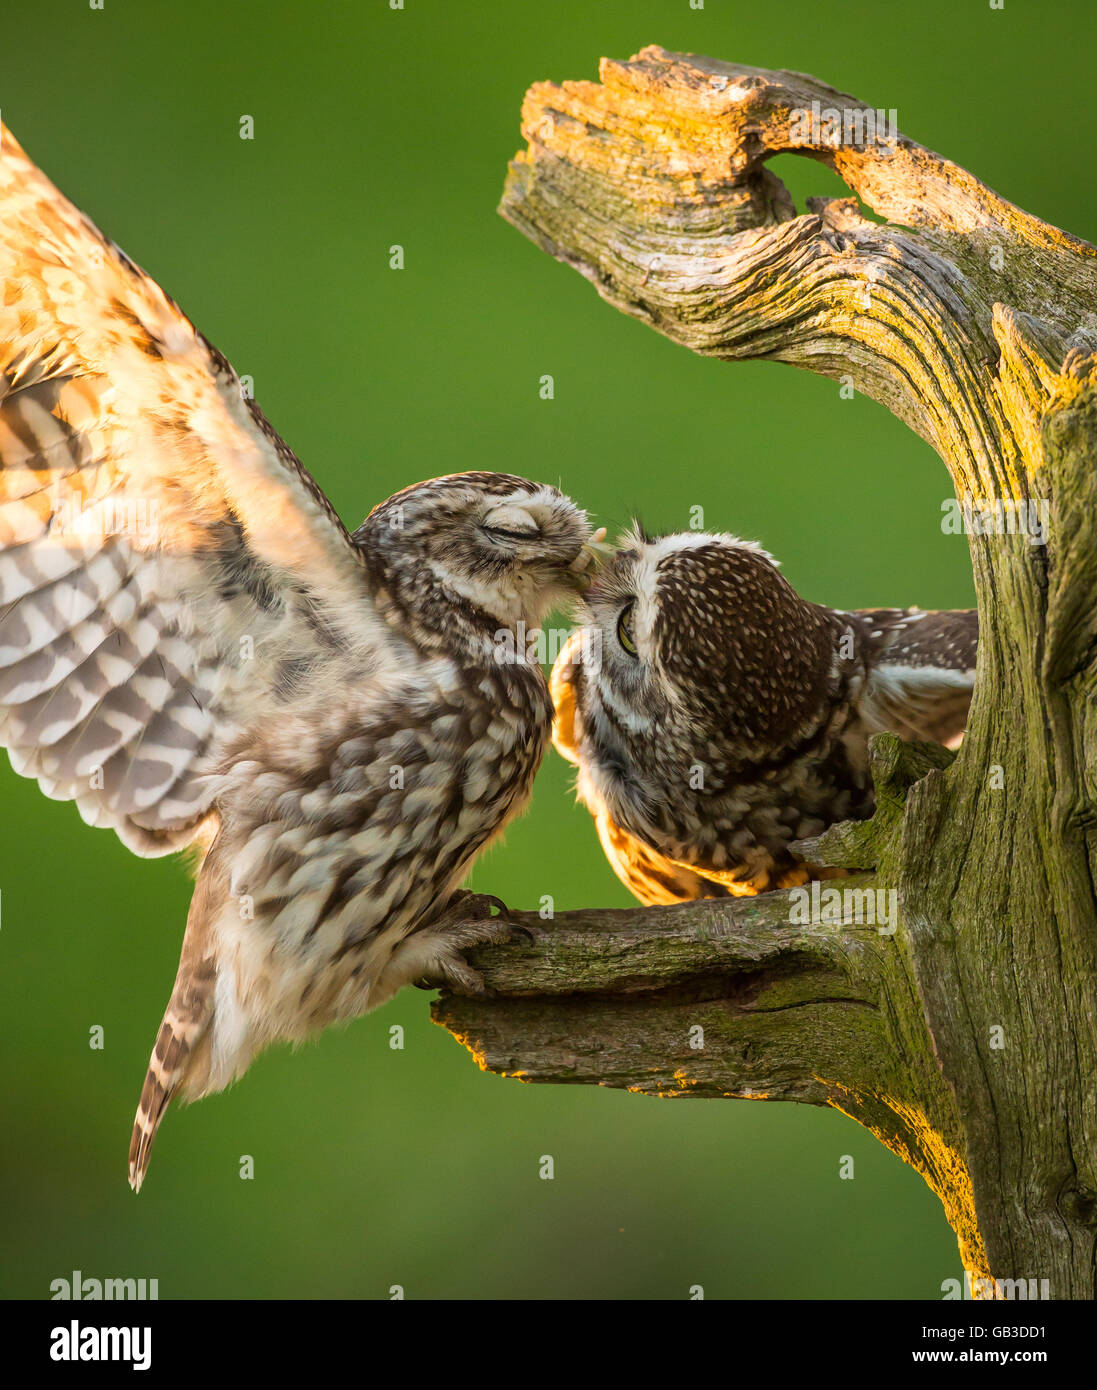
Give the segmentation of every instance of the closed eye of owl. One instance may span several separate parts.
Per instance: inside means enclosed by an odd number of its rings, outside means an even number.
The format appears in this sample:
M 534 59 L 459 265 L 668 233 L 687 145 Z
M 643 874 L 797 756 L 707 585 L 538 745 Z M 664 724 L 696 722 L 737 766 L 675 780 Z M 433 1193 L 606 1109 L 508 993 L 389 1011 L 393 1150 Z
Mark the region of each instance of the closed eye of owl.
M 130 1144 L 130 1183 L 140 1188 L 158 1127 L 173 1095 L 194 1100 L 229 1085 L 269 1043 L 298 1040 L 377 1007 L 404 985 L 424 978 L 468 990 L 483 988 L 461 951 L 510 932 L 458 891 L 477 853 L 526 805 L 549 734 L 552 707 L 543 674 L 518 638 L 586 580 L 589 530 L 585 514 L 558 490 L 507 474 L 473 472 L 429 479 L 388 498 L 353 535 L 242 386 L 239 377 L 164 292 L 54 188 L 3 126 L 0 141 L 0 739 L 17 770 L 146 857 L 194 846 L 201 860 L 176 978 L 146 1075 Z
M 927 612 L 917 609 L 836 610 L 800 598 L 762 547 L 725 534 L 691 532 L 652 538 L 634 526 L 584 598 L 579 622 L 553 667 L 551 686 L 556 712 L 553 744 L 578 770 L 577 794 L 593 815 L 608 860 L 627 887 L 644 903 L 756 893 L 805 881 L 811 871 L 790 847 L 840 821 L 869 816 L 874 806 L 867 745 L 871 734 L 888 730 L 907 738 L 954 742 L 964 731 L 973 685 L 978 629 L 976 611 Z

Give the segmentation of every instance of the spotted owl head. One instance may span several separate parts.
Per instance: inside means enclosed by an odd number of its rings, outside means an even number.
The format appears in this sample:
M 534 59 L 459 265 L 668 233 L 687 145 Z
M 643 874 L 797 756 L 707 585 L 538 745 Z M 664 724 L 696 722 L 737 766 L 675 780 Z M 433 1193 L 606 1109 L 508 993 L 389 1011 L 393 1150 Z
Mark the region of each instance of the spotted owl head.
M 591 555 L 585 547 L 590 531 L 585 513 L 557 489 L 507 474 L 471 472 L 438 477 L 402 490 L 377 507 L 354 535 L 379 583 L 403 611 L 430 627 L 434 613 L 437 625 L 450 638 L 462 630 L 536 628 L 552 608 L 572 599 L 588 582 L 585 571 Z
M 652 827 L 680 829 L 704 813 L 700 803 L 733 782 L 738 766 L 777 755 L 811 728 L 834 665 L 834 639 L 826 611 L 801 599 L 781 574 L 774 559 L 756 544 L 723 534 L 685 532 L 652 539 L 635 526 L 622 540 L 613 558 L 597 575 L 582 604 L 582 625 L 570 638 L 553 669 L 552 689 L 558 715 L 553 739 L 559 751 L 580 768 L 580 795 L 610 807 L 616 821 L 650 840 Z

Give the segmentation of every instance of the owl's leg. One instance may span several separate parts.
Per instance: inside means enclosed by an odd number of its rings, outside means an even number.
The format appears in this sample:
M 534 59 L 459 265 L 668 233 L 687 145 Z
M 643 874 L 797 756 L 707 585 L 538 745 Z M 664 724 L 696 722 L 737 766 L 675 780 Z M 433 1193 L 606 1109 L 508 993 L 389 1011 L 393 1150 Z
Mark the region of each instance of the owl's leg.
M 767 887 L 766 891 L 773 888 L 785 890 L 804 885 L 813 880 L 823 880 L 849 877 L 849 869 L 833 866 L 824 866 L 800 861 L 775 877 Z
M 806 884 L 813 878 L 811 867 L 802 862 L 797 862 L 785 869 L 768 876 L 770 881 L 766 883 L 761 891 L 766 891 L 771 889 L 786 890 Z
M 482 997 L 489 992 L 480 973 L 472 968 L 464 958 L 463 952 L 475 946 L 508 942 L 520 937 L 531 939 L 533 933 L 509 918 L 506 905 L 492 895 L 461 890 L 453 896 L 443 912 L 405 940 L 404 949 L 411 951 L 418 968 L 416 975 L 410 982 L 427 989 L 443 987 L 458 993 Z M 493 909 L 498 909 L 500 915 L 492 916 Z

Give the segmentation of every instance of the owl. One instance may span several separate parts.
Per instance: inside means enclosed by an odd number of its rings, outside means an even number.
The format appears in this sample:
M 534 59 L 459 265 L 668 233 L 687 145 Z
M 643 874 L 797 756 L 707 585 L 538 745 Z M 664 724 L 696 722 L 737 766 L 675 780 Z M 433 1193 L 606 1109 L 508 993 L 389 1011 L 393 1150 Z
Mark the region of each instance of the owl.
M 3 130 L 0 146 L 0 733 L 14 768 L 146 857 L 194 847 L 199 866 L 175 981 L 148 1069 L 130 1146 L 130 1185 L 139 1190 L 157 1128 L 172 1096 L 194 1099 L 226 1087 L 268 1043 L 300 1039 L 380 1005 L 405 983 L 431 979 L 468 991 L 481 987 L 461 951 L 509 931 L 486 903 L 459 894 L 474 857 L 525 804 L 550 734 L 552 707 L 544 674 L 522 638 L 586 581 L 589 529 L 584 513 L 556 489 L 502 473 L 472 472 L 423 481 L 380 503 L 353 535 L 241 386 L 238 376 L 157 285 L 67 202 Z
M 686 533 L 651 538 L 635 527 L 598 574 L 582 602 L 582 626 L 572 633 L 553 667 L 551 686 L 556 712 L 554 746 L 578 768 L 578 796 L 593 815 L 606 856 L 625 885 L 645 904 L 754 893 L 802 883 L 814 874 L 793 846 L 839 821 L 869 816 L 874 808 L 867 740 L 886 729 L 907 738 L 954 742 L 964 730 L 973 684 L 978 629 L 976 613 L 886 609 L 841 612 L 802 599 L 780 573 L 776 561 L 758 545 L 723 534 Z

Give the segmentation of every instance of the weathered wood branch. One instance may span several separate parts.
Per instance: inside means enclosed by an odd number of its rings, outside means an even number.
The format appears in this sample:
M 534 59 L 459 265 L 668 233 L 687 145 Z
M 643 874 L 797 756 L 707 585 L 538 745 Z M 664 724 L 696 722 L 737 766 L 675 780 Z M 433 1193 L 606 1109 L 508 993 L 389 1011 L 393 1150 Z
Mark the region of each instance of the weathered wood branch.
M 564 912 L 548 924 L 532 911 L 509 914 L 533 939 L 531 943 L 485 948 L 469 954 L 492 994 L 486 999 L 445 995 L 433 1006 L 433 1016 L 469 1048 L 482 1068 L 529 1082 L 606 1085 L 661 1097 L 739 1097 L 829 1105 L 851 1114 L 921 1173 L 942 1199 L 969 1268 L 984 1276 L 986 1267 L 958 1143 L 961 1132 L 950 1094 L 941 1081 L 924 1030 L 908 1026 L 918 1009 L 895 919 L 877 922 L 877 877 L 862 872 L 819 886 L 819 906 L 785 892 L 664 907 Z M 872 741 L 878 811 L 872 820 L 836 828 L 809 846 L 824 862 L 844 868 L 873 863 L 894 832 L 907 789 L 930 768 L 948 766 L 950 752 L 886 735 Z
M 531 947 L 501 947 L 481 957 L 494 1000 L 442 999 L 435 1011 L 492 1069 L 537 1080 L 602 1082 L 665 1095 L 752 1095 L 837 1104 L 921 1170 L 942 1198 L 969 1270 L 1001 1279 L 1048 1279 L 1055 1297 L 1094 1298 L 1097 1252 L 1097 551 L 1097 249 L 1015 208 L 950 162 L 893 132 L 868 131 L 865 105 L 799 73 L 768 72 L 650 48 L 628 62 L 603 62 L 599 82 L 537 83 L 522 108 L 526 147 L 512 163 L 500 211 L 539 246 L 582 272 L 607 301 L 696 352 L 728 359 L 767 357 L 852 381 L 930 442 L 948 466 L 958 498 L 1035 507 L 1047 534 L 973 534 L 970 540 L 981 619 L 979 677 L 967 736 L 955 764 L 914 767 L 906 754 L 878 750 L 881 813 L 872 827 L 847 827 L 825 838 L 830 861 L 875 870 L 872 886 L 899 892 L 899 931 L 796 929 L 786 895 L 617 914 L 566 914 Z M 857 198 L 813 201 L 801 217 L 765 161 L 796 152 L 834 168 Z M 692 1025 L 704 1028 L 704 1050 L 688 1047 Z
M 906 139 L 824 143 L 834 132 L 821 113 L 865 113 L 866 105 L 802 74 L 758 70 L 649 48 L 627 63 L 603 60 L 600 82 L 536 83 L 523 105 L 522 130 L 529 147 L 513 160 L 499 211 L 534 242 L 588 277 L 607 301 L 698 353 L 725 358 L 773 358 L 834 377 L 851 375 L 856 389 L 880 401 L 935 447 L 952 470 L 961 494 L 1008 497 L 1020 459 L 1037 447 L 1036 408 L 1070 346 L 1096 346 L 1097 250 L 1012 206 L 954 164 Z M 800 153 L 830 166 L 887 225 L 861 216 L 856 199 L 816 201 L 811 215 L 797 217 L 783 185 L 765 168 L 765 160 L 782 153 Z M 819 143 L 799 143 L 815 102 L 821 115 L 810 131 Z
M 790 924 L 787 897 L 774 895 L 654 908 L 560 913 L 546 932 L 536 913 L 513 913 L 516 921 L 538 935 L 534 945 L 478 952 L 475 958 L 496 998 L 487 1001 L 451 996 L 439 1003 L 437 1016 L 469 1045 L 487 1069 L 533 1081 L 596 1083 L 661 1095 L 744 1095 L 827 1103 L 825 1076 L 847 1083 L 870 1074 L 885 1034 L 877 1005 L 878 947 L 875 928 Z M 870 875 L 845 881 L 851 890 L 873 885 Z

